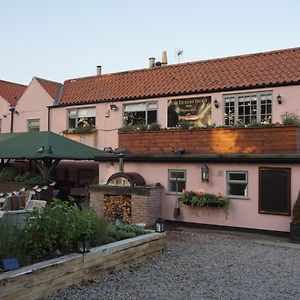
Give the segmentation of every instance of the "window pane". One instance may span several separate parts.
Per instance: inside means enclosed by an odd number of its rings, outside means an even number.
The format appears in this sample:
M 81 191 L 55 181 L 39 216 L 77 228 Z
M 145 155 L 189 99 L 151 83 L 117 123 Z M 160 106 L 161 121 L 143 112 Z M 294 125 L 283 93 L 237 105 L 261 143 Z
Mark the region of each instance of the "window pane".
M 147 106 L 147 110 L 157 110 L 157 103 L 148 103 Z
M 124 106 L 124 112 L 134 112 L 145 111 L 146 109 L 146 103 L 141 103 L 137 104 L 129 104 Z
M 242 196 L 247 196 L 247 184 L 235 183 L 229 183 L 229 192 L 228 190 L 229 195 Z
M 134 112 L 124 113 L 124 121 L 125 125 L 138 125 L 145 124 L 146 120 L 145 121 L 145 116 L 146 112 L 144 111 L 142 112 Z
M 175 192 L 182 193 L 186 186 L 186 182 L 184 181 L 177 181 L 177 183 L 176 185 L 176 181 L 170 180 L 169 183 L 169 190 L 170 188 L 169 192 Z
M 82 118 L 95 117 L 95 107 L 90 107 L 92 108 L 84 108 L 78 109 L 78 118 Z
M 157 123 L 157 111 L 148 111 L 147 114 L 147 124 Z
M 69 121 L 68 128 L 75 128 L 76 126 L 76 119 L 72 118 L 69 118 Z
M 229 180 L 235 180 L 246 181 L 246 173 L 229 173 Z
M 184 179 L 185 177 L 185 172 L 181 171 L 170 171 L 170 176 L 169 174 L 170 179 L 174 179 L 179 178 Z

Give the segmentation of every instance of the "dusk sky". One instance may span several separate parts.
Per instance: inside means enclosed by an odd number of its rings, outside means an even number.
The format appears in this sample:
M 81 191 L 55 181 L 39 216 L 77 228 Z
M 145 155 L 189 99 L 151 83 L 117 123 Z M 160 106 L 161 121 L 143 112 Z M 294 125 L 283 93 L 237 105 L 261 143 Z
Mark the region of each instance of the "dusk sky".
M 154 0 L 150 1 L 138 0 L 108 0 L 0 0 L 0 11 L 1 45 L 0 50 L 0 79 L 20 83 L 28 84 L 33 76 L 61 82 L 67 79 L 86 76 L 95 75 L 97 65 L 102 65 L 103 73 L 117 72 L 148 67 L 148 58 L 152 56 L 161 61 L 161 51 L 167 50 L 169 64 L 177 63 L 176 51 L 183 49 L 182 62 L 192 61 L 294 47 L 300 47 L 300 0 L 212 0 L 208 1 L 196 0 Z

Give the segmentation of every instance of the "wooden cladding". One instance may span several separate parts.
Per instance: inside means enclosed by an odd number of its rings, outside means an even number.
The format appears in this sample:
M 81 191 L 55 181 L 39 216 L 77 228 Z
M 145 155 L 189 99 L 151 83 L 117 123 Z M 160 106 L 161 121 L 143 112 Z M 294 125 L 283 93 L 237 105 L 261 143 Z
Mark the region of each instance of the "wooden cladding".
M 279 126 L 275 127 L 245 128 L 220 128 L 202 129 L 180 130 L 166 130 L 138 132 L 119 132 L 119 147 L 127 149 L 130 154 L 145 154 L 172 153 L 175 148 L 185 148 L 185 153 L 196 154 L 260 154 L 264 153 L 277 154 L 293 154 L 300 153 L 300 128 L 293 126 Z

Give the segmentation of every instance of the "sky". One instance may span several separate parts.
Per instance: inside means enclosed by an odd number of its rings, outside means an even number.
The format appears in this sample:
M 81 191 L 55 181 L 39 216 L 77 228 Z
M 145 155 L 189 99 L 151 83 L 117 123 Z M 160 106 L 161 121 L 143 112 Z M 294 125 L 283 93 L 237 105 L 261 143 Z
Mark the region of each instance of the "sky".
M 34 76 L 63 83 L 66 79 L 96 75 L 96 65 L 102 65 L 102 73 L 108 73 L 147 68 L 149 56 L 160 60 L 163 49 L 167 51 L 169 64 L 178 63 L 177 50 L 183 50 L 179 62 L 185 62 L 266 51 L 296 47 L 300 47 L 300 0 L 153 0 L 149 1 L 139 0 L 0 0 L 0 26 L 1 30 L 0 57 L 0 79 L 19 83 L 28 84 Z

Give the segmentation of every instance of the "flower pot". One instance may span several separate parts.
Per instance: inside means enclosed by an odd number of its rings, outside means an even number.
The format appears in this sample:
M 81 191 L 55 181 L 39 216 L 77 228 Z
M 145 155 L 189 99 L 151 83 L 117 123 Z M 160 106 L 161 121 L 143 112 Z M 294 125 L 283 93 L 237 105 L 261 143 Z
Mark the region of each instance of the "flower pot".
M 296 224 L 290 223 L 290 242 L 296 243 L 300 243 L 300 224 Z

